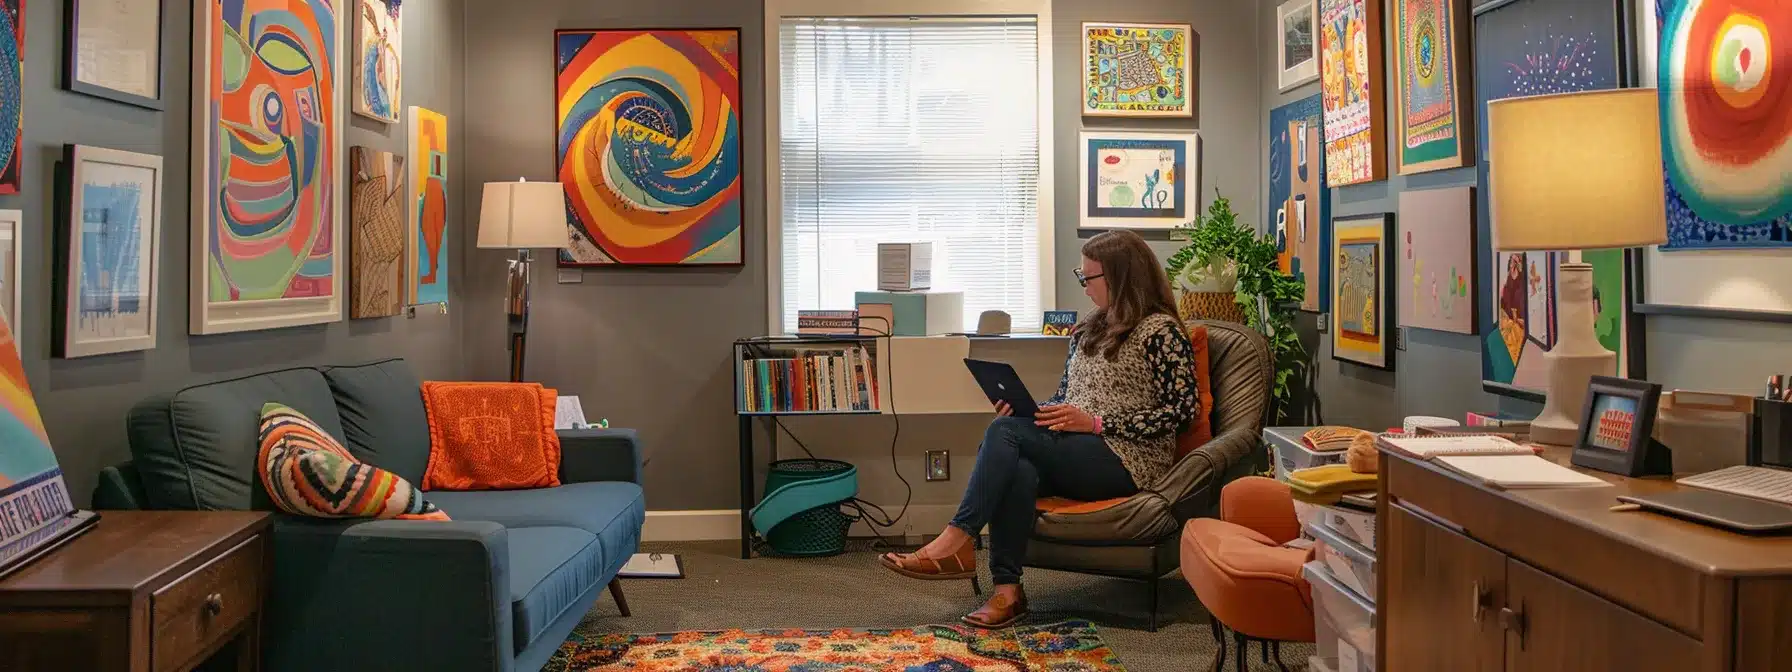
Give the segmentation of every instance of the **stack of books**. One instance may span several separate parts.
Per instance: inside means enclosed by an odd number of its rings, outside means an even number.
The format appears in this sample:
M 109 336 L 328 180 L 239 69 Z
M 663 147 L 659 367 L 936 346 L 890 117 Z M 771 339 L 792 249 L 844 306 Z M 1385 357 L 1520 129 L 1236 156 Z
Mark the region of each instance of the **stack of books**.
M 875 362 L 862 346 L 843 346 L 835 348 L 817 348 L 788 352 L 786 356 L 772 356 L 741 360 L 741 413 L 863 412 L 880 410 Z

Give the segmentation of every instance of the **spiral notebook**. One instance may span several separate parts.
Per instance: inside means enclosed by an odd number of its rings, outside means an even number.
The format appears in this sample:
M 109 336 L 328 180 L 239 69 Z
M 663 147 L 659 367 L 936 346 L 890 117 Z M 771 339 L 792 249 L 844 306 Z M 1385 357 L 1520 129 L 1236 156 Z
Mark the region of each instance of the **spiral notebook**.
M 1424 460 L 1430 460 L 1440 456 L 1486 456 L 1509 455 L 1536 455 L 1536 450 L 1503 437 L 1490 434 L 1456 434 L 1421 436 L 1412 436 L 1383 434 L 1377 437 L 1377 442 L 1382 446 Z

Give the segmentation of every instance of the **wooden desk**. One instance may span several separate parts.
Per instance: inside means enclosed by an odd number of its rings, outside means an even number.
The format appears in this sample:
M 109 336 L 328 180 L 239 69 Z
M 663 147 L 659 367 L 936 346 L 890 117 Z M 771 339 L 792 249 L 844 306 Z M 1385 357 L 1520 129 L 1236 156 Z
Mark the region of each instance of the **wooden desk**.
M 1386 672 L 1485 671 L 1759 671 L 1792 669 L 1792 538 L 1747 536 L 1645 512 L 1612 512 L 1616 496 L 1678 489 L 1671 481 L 1634 479 L 1589 471 L 1615 487 L 1502 491 L 1489 488 L 1425 462 L 1384 451 L 1378 517 L 1378 662 Z M 1553 449 L 1544 456 L 1567 465 L 1569 451 Z
M 232 644 L 237 670 L 256 670 L 259 663 L 259 628 L 269 555 L 264 533 L 272 518 L 261 512 L 104 511 L 95 528 L 0 582 L 0 670 L 178 672 L 190 669 Z

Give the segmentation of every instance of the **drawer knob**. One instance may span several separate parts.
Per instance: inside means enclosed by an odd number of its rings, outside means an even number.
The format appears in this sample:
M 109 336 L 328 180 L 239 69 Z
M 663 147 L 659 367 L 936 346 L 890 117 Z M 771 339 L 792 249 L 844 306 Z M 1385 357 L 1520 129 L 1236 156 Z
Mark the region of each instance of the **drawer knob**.
M 212 593 L 206 597 L 204 605 L 206 612 L 211 615 L 217 615 L 221 613 L 223 606 L 223 596 L 219 593 Z

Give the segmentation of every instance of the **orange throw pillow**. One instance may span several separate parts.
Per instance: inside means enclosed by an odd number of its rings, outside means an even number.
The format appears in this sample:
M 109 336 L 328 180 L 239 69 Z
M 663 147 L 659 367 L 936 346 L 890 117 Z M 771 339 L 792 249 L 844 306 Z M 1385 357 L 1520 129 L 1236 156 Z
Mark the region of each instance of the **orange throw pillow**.
M 428 419 L 431 448 L 422 486 L 423 490 L 481 490 L 546 488 L 559 486 L 560 443 L 554 427 L 557 391 L 534 383 L 423 382 L 421 386 Z
M 1177 458 L 1181 458 L 1212 440 L 1213 436 L 1211 417 L 1213 406 L 1213 396 L 1210 383 L 1211 371 L 1209 336 L 1207 326 L 1193 326 L 1188 329 L 1188 336 L 1192 347 L 1199 402 L 1200 406 L 1195 417 L 1188 427 L 1178 438 Z

